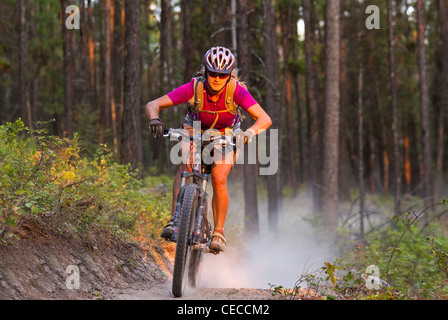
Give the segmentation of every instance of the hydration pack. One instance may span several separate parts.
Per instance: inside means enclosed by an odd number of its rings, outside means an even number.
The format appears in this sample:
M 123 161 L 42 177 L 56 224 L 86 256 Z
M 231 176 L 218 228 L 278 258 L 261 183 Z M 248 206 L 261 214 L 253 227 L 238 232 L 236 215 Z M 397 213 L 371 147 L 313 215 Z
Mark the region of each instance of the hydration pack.
M 203 100 L 204 84 L 205 78 L 204 76 L 194 77 L 194 94 L 192 98 L 188 101 L 188 107 L 190 112 L 198 114 L 198 112 L 204 112 L 212 114 L 215 114 L 215 119 L 210 129 L 214 127 L 218 119 L 219 113 L 228 112 L 233 114 L 237 114 L 240 122 L 242 121 L 240 113 L 240 107 L 233 99 L 237 84 L 240 84 L 242 87 L 247 88 L 244 84 L 235 79 L 231 77 L 226 85 L 225 102 L 226 110 L 210 111 L 212 110 L 203 110 L 204 101 Z

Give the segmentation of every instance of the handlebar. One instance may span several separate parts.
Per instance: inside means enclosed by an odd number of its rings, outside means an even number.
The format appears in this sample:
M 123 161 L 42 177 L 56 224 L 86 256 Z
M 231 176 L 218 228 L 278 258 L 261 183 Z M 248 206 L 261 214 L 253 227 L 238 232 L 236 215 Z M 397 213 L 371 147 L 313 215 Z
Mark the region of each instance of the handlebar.
M 203 137 L 207 135 L 202 134 L 196 135 L 191 135 L 187 133 L 185 129 L 164 128 L 164 137 L 169 137 L 173 136 L 180 141 L 186 138 L 190 141 L 195 141 L 200 142 L 198 141 L 209 143 L 214 142 L 212 143 L 224 145 L 228 144 L 236 148 L 236 140 L 237 142 L 236 136 L 226 135 L 219 135 L 206 137 L 205 140 Z

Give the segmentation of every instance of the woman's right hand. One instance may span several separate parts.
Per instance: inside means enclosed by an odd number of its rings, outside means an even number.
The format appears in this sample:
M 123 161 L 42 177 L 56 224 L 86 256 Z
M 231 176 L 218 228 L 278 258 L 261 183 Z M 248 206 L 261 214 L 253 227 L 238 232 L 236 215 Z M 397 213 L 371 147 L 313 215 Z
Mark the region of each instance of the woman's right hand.
M 149 123 L 149 127 L 150 131 L 154 136 L 155 138 L 159 138 L 163 136 L 165 125 L 159 118 L 153 118 Z

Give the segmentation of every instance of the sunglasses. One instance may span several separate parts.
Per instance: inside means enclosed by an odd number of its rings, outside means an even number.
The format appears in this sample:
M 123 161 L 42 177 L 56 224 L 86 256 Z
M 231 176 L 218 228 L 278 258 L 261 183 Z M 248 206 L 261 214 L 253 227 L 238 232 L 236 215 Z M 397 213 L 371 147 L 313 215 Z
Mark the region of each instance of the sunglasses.
M 218 77 L 222 79 L 222 78 L 226 78 L 230 75 L 228 74 L 220 73 L 208 71 L 208 75 L 213 78 L 214 78 Z

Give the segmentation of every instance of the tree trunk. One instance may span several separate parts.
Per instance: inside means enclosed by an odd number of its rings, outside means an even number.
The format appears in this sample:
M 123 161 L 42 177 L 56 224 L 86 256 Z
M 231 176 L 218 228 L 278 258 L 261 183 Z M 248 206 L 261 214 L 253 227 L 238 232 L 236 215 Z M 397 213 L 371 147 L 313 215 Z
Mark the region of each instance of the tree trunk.
M 339 27 L 340 23 L 339 19 L 340 13 L 340 0 L 327 0 L 326 12 L 325 69 L 325 81 L 324 104 L 325 104 L 323 141 L 324 145 L 323 152 L 323 175 L 322 180 L 323 184 L 322 197 L 322 209 L 324 216 L 324 224 L 329 233 L 330 237 L 334 235 L 337 229 L 338 217 L 338 170 L 339 148 L 339 119 L 340 115 L 339 108 L 339 102 L 340 94 L 339 90 L 340 78 L 340 31 Z
M 287 121 L 285 121 L 287 146 L 286 155 L 286 159 L 288 175 L 285 177 L 287 185 L 293 189 L 294 196 L 297 195 L 297 182 L 296 169 L 295 144 L 293 130 L 292 90 L 292 75 L 289 66 L 289 59 L 291 47 L 291 21 L 293 20 L 292 3 L 293 2 L 289 1 L 280 6 L 282 36 L 283 68 L 282 104 L 285 108 Z M 293 28 L 297 29 L 297 19 L 296 22 Z
M 115 115 L 112 114 L 113 119 L 112 119 L 117 141 L 114 140 L 114 149 L 118 157 L 120 154 L 120 138 L 122 134 L 121 124 L 122 122 L 123 97 L 124 75 L 124 27 L 124 5 L 121 0 L 114 0 L 114 11 L 113 44 L 112 67 L 113 91 L 113 100 L 115 107 Z
M 125 7 L 126 20 L 125 41 L 125 58 L 124 99 L 123 122 L 123 134 L 122 163 L 130 163 L 133 169 L 137 169 L 143 162 L 142 143 L 140 119 L 141 117 L 140 87 L 141 82 L 140 63 L 140 12 L 141 10 L 140 1 L 131 2 L 126 0 Z
M 387 138 L 387 133 L 389 129 L 386 125 L 385 117 L 386 111 L 383 111 L 384 107 L 381 101 L 379 83 L 379 81 L 377 73 L 374 73 L 374 87 L 376 99 L 376 103 L 378 107 L 379 112 L 377 112 L 379 119 L 378 124 L 379 128 L 378 141 L 378 150 L 379 154 L 380 162 L 382 166 L 382 177 L 381 181 L 382 189 L 383 194 L 387 194 L 389 189 L 389 179 L 390 181 L 389 166 L 390 161 L 389 158 L 389 148 L 388 143 L 390 139 Z
M 390 98 L 392 114 L 392 145 L 393 149 L 392 153 L 393 163 L 393 170 L 394 204 L 394 209 L 395 213 L 400 213 L 401 209 L 401 165 L 399 147 L 399 126 L 397 102 L 396 68 L 395 62 L 394 51 L 395 43 L 394 39 L 393 18 L 393 7 L 392 0 L 388 0 L 387 6 L 388 42 L 389 75 L 390 87 Z
M 410 149 L 409 128 L 408 124 L 406 124 L 403 129 L 403 168 L 404 174 L 405 192 L 410 195 L 411 189 L 411 176 L 412 178 L 411 171 Z
M 104 103 L 102 107 L 102 112 L 103 116 L 101 120 L 102 129 L 101 132 L 107 132 L 107 128 L 110 128 L 111 124 L 112 95 L 113 95 L 112 89 L 111 72 L 111 60 L 112 38 L 113 33 L 111 31 L 113 27 L 113 21 L 111 18 L 111 0 L 104 0 L 103 3 L 105 29 L 104 32 L 105 36 L 104 45 L 104 90 L 103 95 Z
M 293 78 L 296 103 L 297 121 L 297 129 L 296 133 L 298 137 L 299 165 L 299 174 L 297 180 L 298 183 L 302 183 L 308 180 L 308 160 L 307 162 L 308 147 L 305 135 L 306 130 L 304 122 L 304 113 L 301 92 L 301 72 L 296 66 L 292 71 L 292 76 Z M 291 38 L 293 39 L 292 44 L 292 55 L 293 61 L 297 62 L 299 59 L 299 48 L 300 46 L 297 25 L 299 18 L 299 2 L 292 9 L 292 18 L 290 22 Z
M 311 188 L 312 188 L 314 212 L 319 212 L 321 208 L 320 191 L 320 176 L 321 160 L 319 148 L 319 116 L 317 100 L 317 82 L 313 66 L 312 35 L 312 25 L 310 7 L 310 0 L 303 0 L 303 6 L 305 29 L 305 57 L 306 79 L 306 95 L 308 108 L 309 136 L 310 146 L 308 155 L 309 155 L 308 163 L 310 164 L 311 176 Z
M 420 95 L 421 128 L 422 140 L 423 161 L 424 167 L 423 186 L 425 205 L 426 206 L 432 203 L 432 179 L 431 177 L 432 167 L 430 139 L 429 106 L 428 87 L 425 45 L 425 9 L 423 0 L 417 0 L 417 12 L 418 46 L 418 59 L 419 73 Z
M 66 126 L 65 128 L 66 134 L 69 138 L 73 137 L 73 114 L 74 102 L 73 79 L 72 68 L 74 64 L 73 54 L 72 37 L 71 30 L 68 30 L 65 24 L 65 19 L 67 18 L 67 14 L 65 12 L 66 8 L 70 5 L 70 1 L 66 0 L 61 0 L 61 14 L 63 18 L 61 21 L 62 38 L 63 46 L 63 64 L 64 86 L 64 102 L 66 122 Z
M 18 62 L 19 66 L 18 71 L 19 98 L 18 100 L 19 104 L 19 108 L 22 120 L 31 130 L 32 126 L 31 111 L 29 105 L 27 102 L 27 90 L 26 63 L 27 49 L 26 14 L 26 0 L 18 0 L 19 22 L 19 34 L 18 45 L 19 53 Z
M 172 57 L 172 9 L 170 0 L 161 0 L 161 20 L 160 31 L 161 35 L 160 39 L 161 55 L 161 64 L 160 68 L 161 72 L 161 86 L 163 92 L 168 92 L 174 89 Z M 160 155 L 158 164 L 160 173 L 162 172 L 167 163 L 165 155 L 167 153 L 165 141 L 162 139 L 157 140 L 157 147 Z M 175 108 L 170 108 L 165 111 L 168 115 L 164 120 L 171 127 L 175 127 L 175 118 L 174 114 Z M 171 166 L 172 173 L 175 174 L 175 167 Z
M 363 89 L 363 66 L 361 62 L 360 64 L 359 74 L 358 81 L 358 176 L 359 186 L 360 208 L 360 233 L 361 239 L 364 238 L 364 197 L 365 199 L 364 190 L 364 176 L 363 145 L 363 137 L 364 133 L 363 126 Z
M 448 51 L 448 21 L 447 23 L 448 15 L 446 0 L 438 0 L 439 8 L 439 18 L 438 16 L 442 50 L 441 48 L 442 55 L 441 64 L 442 64 L 440 92 L 441 93 L 440 106 L 440 110 L 438 126 L 437 158 L 436 163 L 436 177 L 434 195 L 437 201 L 442 196 L 443 188 L 443 164 L 444 152 L 445 128 L 445 124 L 447 120 L 448 108 L 448 60 L 445 55 Z
M 343 14 L 346 9 L 346 1 L 342 0 L 340 10 L 341 14 L 340 19 L 340 32 L 341 36 L 340 55 L 340 125 L 339 142 L 340 146 L 339 159 L 339 196 L 342 201 L 350 201 L 349 169 L 349 164 L 347 142 L 347 101 L 348 103 L 347 95 L 348 95 L 346 59 L 346 53 L 347 49 L 346 40 L 341 40 L 346 38 L 345 31 L 345 17 Z
M 190 19 L 192 10 L 191 9 L 192 4 L 193 4 L 191 0 L 180 0 L 181 9 L 182 29 L 182 55 L 184 67 L 184 75 L 183 82 L 189 82 L 191 79 L 195 71 L 195 68 L 193 64 L 193 54 L 192 56 L 193 48 L 193 36 L 191 30 L 191 24 Z
M 268 146 L 271 145 L 270 139 L 272 130 L 278 130 L 278 148 L 279 160 L 281 154 L 281 108 L 279 108 L 278 99 L 277 68 L 277 61 L 276 28 L 274 6 L 274 0 L 263 0 L 263 19 L 264 23 L 263 27 L 264 55 L 266 81 L 265 92 L 266 95 L 265 102 L 267 110 L 272 120 L 271 130 L 267 131 Z M 280 172 L 280 168 L 274 175 L 268 177 L 268 220 L 270 232 L 277 232 L 278 224 L 278 219 L 281 203 Z M 281 162 L 279 161 L 279 168 Z
M 95 56 L 95 45 L 93 37 L 93 16 L 91 0 L 89 0 L 88 3 L 88 41 L 89 61 L 89 65 L 90 85 L 90 89 L 89 93 L 91 94 L 90 101 L 94 106 L 96 103 L 96 87 Z
M 245 163 L 243 167 L 245 203 L 245 226 L 246 234 L 253 236 L 257 236 L 259 233 L 259 221 L 257 187 L 257 165 L 247 163 L 248 155 L 248 148 L 244 148 L 244 155 Z M 239 26 L 237 51 L 238 55 L 238 65 L 241 77 L 250 91 L 250 76 L 249 74 L 251 57 L 249 43 L 249 31 L 248 8 L 248 0 L 241 0 L 238 2 L 239 8 Z M 253 122 L 251 118 L 246 116 L 244 121 L 242 124 L 242 129 L 244 130 L 251 126 Z M 256 143 L 256 139 L 254 139 L 252 143 Z
M 112 65 L 111 64 L 110 72 L 111 72 L 109 81 L 110 85 L 110 110 L 112 134 L 114 150 L 114 154 L 118 157 L 119 153 L 118 152 L 118 136 L 117 113 L 117 108 L 114 91 L 115 85 L 114 81 L 115 81 Z M 116 14 L 115 9 L 115 4 L 114 0 L 110 0 L 110 14 L 109 18 L 110 32 L 110 40 L 111 44 L 109 49 L 111 53 L 110 60 L 112 64 L 113 58 L 113 54 L 115 46 L 114 42 L 115 40 L 115 18 Z

